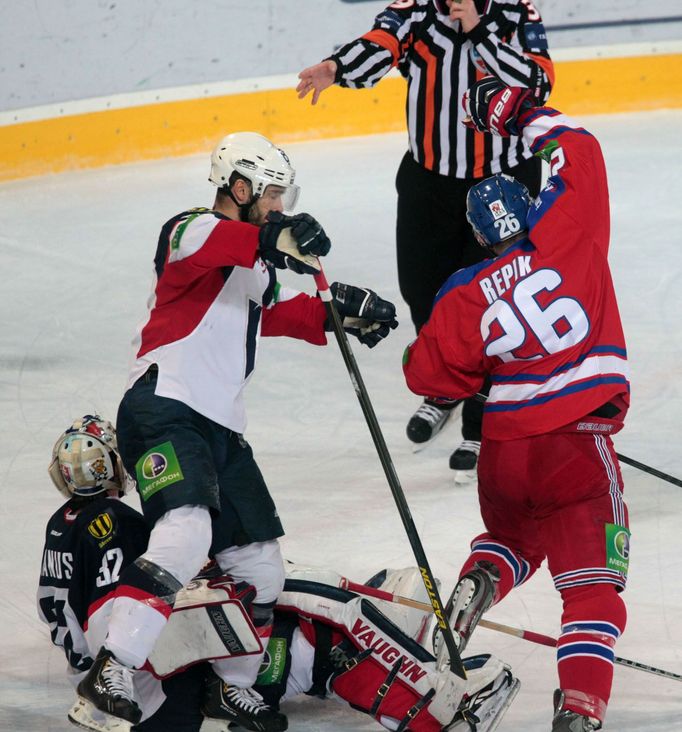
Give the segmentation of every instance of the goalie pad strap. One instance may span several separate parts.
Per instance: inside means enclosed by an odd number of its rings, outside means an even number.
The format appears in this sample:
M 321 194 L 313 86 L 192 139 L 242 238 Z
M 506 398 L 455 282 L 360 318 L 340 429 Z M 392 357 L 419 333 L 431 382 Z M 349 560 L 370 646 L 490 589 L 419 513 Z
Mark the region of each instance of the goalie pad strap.
M 394 681 L 402 666 L 402 658 L 399 658 L 387 676 L 385 682 L 378 688 L 377 695 L 370 709 L 370 714 L 375 718 L 380 706 Z
M 409 709 L 397 728 L 396 732 L 404 732 L 409 724 L 413 721 L 416 716 L 431 700 L 435 694 L 435 689 L 432 688 Z
M 330 659 L 330 654 L 332 646 L 332 627 L 313 620 L 313 625 L 315 633 L 315 644 L 313 668 L 312 674 L 313 684 L 306 694 L 313 696 L 325 697 L 327 692 L 327 681 L 333 673 L 334 669 Z

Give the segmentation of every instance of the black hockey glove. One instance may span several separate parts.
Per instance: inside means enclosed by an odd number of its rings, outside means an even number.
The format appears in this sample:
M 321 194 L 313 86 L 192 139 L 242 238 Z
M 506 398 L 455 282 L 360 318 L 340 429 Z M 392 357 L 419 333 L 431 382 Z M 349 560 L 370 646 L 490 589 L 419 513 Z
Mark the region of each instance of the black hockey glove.
M 279 212 L 272 211 L 268 214 L 266 223 L 261 227 L 259 234 L 259 253 L 262 258 L 280 269 L 288 268 L 299 274 L 315 274 L 319 272 L 315 257 L 327 255 L 331 247 L 329 239 L 319 223 L 310 214 L 298 214 L 294 216 L 287 216 Z
M 498 136 L 505 137 L 512 135 L 518 135 L 520 131 L 517 126 L 517 120 L 520 113 L 525 110 L 536 106 L 530 89 L 524 88 L 507 86 L 497 78 L 493 76 L 486 76 L 473 84 L 464 94 L 462 98 L 462 105 L 467 116 L 463 123 L 468 127 L 481 132 L 490 132 Z
M 389 335 L 390 331 L 398 326 L 398 322 L 395 317 L 396 312 L 394 304 L 381 298 L 373 290 L 335 282 L 330 287 L 333 297 L 334 304 L 341 318 L 344 330 L 358 338 L 360 342 L 372 348 Z M 326 330 L 331 330 L 331 324 L 325 324 Z

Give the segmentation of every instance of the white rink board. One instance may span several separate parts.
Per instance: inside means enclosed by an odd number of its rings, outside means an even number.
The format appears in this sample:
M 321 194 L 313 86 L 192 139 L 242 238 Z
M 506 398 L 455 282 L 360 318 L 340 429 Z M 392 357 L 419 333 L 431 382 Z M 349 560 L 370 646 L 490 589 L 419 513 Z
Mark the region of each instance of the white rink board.
M 72 729 L 64 717 L 72 699 L 61 652 L 50 647 L 48 630 L 37 619 L 34 602 L 45 522 L 61 501 L 46 475 L 52 443 L 73 417 L 97 410 L 113 421 L 125 381 L 129 341 L 144 311 L 158 231 L 164 220 L 187 207 L 212 204 L 207 155 L 13 182 L 0 186 L 1 349 L 0 568 L 4 591 L 0 597 L 0 730 L 62 732 Z M 249 439 L 276 501 L 286 529 L 285 555 L 296 561 L 327 565 L 360 582 L 382 567 L 412 564 L 410 549 L 336 344 L 324 349 L 284 339 L 262 341 L 258 371 L 248 391 Z M 459 439 L 458 424 L 451 424 L 435 443 L 416 455 L 404 435 L 405 422 L 419 402 L 404 386 L 400 366 L 402 351 L 413 335 L 408 313 L 398 294 L 394 252 L 395 172 L 406 145 L 403 134 L 291 145 L 288 149 L 302 187 L 301 207 L 319 217 L 335 245 L 325 264 L 329 278 L 370 286 L 399 302 L 400 329 L 373 351 L 354 349 L 433 569 L 449 594 L 471 538 L 482 529 L 473 488 L 455 488 L 446 460 Z M 618 451 L 682 478 L 682 389 L 679 376 L 682 357 L 682 228 L 679 213 L 682 111 L 585 119 L 604 145 L 610 180 L 613 225 L 611 259 L 628 344 L 633 376 L 633 404 L 625 430 L 615 438 Z M 630 622 L 616 654 L 682 674 L 682 490 L 625 466 L 624 473 L 633 534 L 631 573 L 626 593 Z M 491 651 L 512 664 L 522 689 L 499 731 L 548 732 L 552 691 L 557 684 L 552 650 L 480 628 L 469 651 Z M 666 732 L 682 728 L 681 684 L 618 666 L 605 732 Z M 557 635 L 561 605 L 545 568 L 488 615 L 492 620 Z M 378 731 L 378 724 L 335 703 L 305 698 L 286 706 L 291 728 L 301 732 Z M 288 275 L 286 280 L 312 292 L 312 280 Z

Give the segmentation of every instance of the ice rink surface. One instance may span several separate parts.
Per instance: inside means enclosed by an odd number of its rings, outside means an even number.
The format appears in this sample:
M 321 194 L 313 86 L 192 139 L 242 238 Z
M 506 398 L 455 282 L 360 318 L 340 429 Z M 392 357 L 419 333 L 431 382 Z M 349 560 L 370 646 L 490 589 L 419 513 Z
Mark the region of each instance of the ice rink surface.
M 62 652 L 51 646 L 47 628 L 36 618 L 35 595 L 45 523 L 61 502 L 46 473 L 53 442 L 74 417 L 96 411 L 113 421 L 126 378 L 130 339 L 144 314 L 159 226 L 171 216 L 189 207 L 212 204 L 207 155 L 5 183 L 0 186 L 1 347 L 0 554 L 0 730 L 58 732 L 73 729 L 64 716 L 72 700 Z M 258 370 L 248 390 L 249 427 L 246 434 L 277 502 L 287 534 L 283 541 L 285 556 L 298 562 L 328 566 L 360 582 L 381 568 L 414 565 L 409 545 L 336 343 L 322 349 L 288 339 L 263 339 Z M 394 257 L 395 172 L 407 142 L 402 134 L 288 145 L 302 189 L 300 209 L 312 212 L 326 227 L 334 246 L 325 263 L 328 278 L 372 287 L 399 304 L 400 328 L 374 351 L 353 347 L 431 564 L 449 595 L 470 539 L 482 530 L 474 486 L 455 487 L 447 458 L 460 439 L 459 424 L 452 422 L 433 444 L 415 455 L 405 435 L 405 423 L 420 401 L 403 385 L 400 354 L 414 333 L 398 291 Z M 682 141 L 682 111 L 585 118 L 604 147 L 612 199 L 611 261 L 632 367 L 632 405 L 625 429 L 615 439 L 618 452 L 682 477 L 682 380 L 682 282 Z M 623 467 L 632 533 L 632 561 L 626 594 L 630 621 L 615 653 L 682 674 L 682 489 L 630 468 Z M 491 651 L 511 664 L 523 687 L 499 729 L 503 731 L 548 732 L 552 693 L 557 684 L 553 650 L 480 628 L 469 646 L 470 653 Z M 682 683 L 617 666 L 605 731 L 650 732 L 682 730 Z M 560 602 L 545 568 L 488 614 L 490 619 L 553 635 L 559 631 Z M 380 729 L 372 720 L 335 703 L 305 698 L 286 706 L 292 731 L 315 732 Z M 312 279 L 289 276 L 286 281 L 312 293 Z

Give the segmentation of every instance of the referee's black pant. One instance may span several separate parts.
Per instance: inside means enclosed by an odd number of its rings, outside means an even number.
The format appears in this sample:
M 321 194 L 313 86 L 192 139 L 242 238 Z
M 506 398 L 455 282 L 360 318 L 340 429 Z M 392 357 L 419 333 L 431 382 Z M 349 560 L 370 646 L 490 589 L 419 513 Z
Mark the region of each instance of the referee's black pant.
M 428 320 L 435 296 L 443 283 L 455 271 L 481 261 L 489 255 L 476 241 L 466 217 L 466 198 L 469 188 L 481 179 L 460 179 L 442 175 L 428 170 L 416 162 L 408 150 L 403 159 L 396 176 L 396 186 L 398 194 L 396 242 L 398 275 L 401 294 L 408 305 L 417 333 Z M 480 441 L 483 403 L 472 398 L 464 402 L 462 431 L 464 439 Z M 527 186 L 532 196 L 539 194 L 541 178 L 541 160 L 532 156 L 508 172 Z

